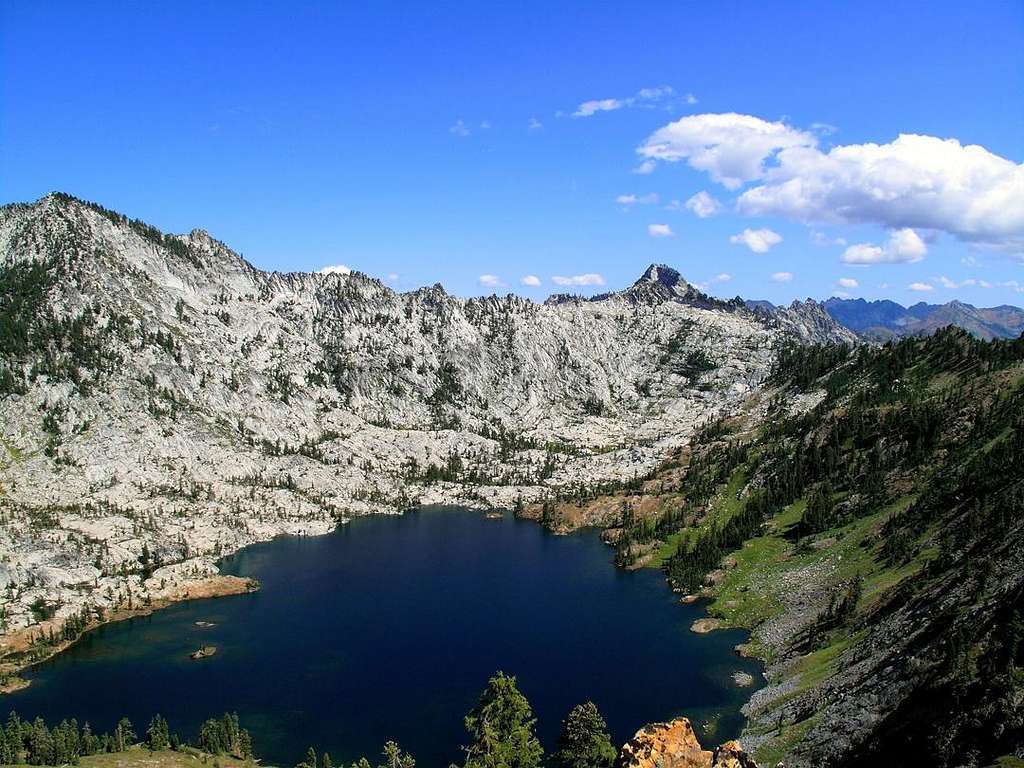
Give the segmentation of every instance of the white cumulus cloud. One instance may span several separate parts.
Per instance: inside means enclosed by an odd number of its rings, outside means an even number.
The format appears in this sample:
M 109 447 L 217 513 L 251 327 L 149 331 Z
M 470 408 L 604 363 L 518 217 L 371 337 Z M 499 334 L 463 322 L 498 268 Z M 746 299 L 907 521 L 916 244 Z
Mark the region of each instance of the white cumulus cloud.
M 874 223 L 893 230 L 914 229 L 944 231 L 965 242 L 995 247 L 1024 256 L 1024 165 L 997 155 L 980 146 L 960 143 L 957 139 L 905 133 L 890 142 L 837 145 L 823 152 L 813 131 L 800 131 L 781 122 L 769 122 L 753 116 L 728 113 L 692 115 L 669 124 L 654 132 L 636 151 L 647 160 L 684 161 L 732 190 L 752 181 L 758 183 L 739 196 L 736 209 L 742 214 L 783 216 L 809 223 Z
M 636 151 L 646 160 L 673 162 L 686 161 L 695 169 L 708 172 L 712 179 L 730 189 L 738 189 L 743 183 L 762 178 L 765 173 L 765 161 L 782 149 L 792 147 L 813 147 L 818 141 L 813 134 L 797 130 L 779 122 L 769 122 L 756 117 L 732 113 L 720 114 L 703 114 L 688 116 L 667 125 L 653 133 Z
M 478 281 L 480 285 L 484 287 L 495 288 L 504 286 L 503 281 L 497 276 L 490 274 L 484 274 L 479 276 Z
M 700 191 L 689 198 L 685 203 L 685 207 L 698 217 L 703 219 L 716 215 L 722 208 L 721 203 L 712 196 L 707 191 Z
M 785 283 L 793 281 L 793 273 L 786 271 L 779 271 L 781 272 L 776 272 L 771 275 L 772 281 L 779 283 Z
M 670 237 L 675 236 L 669 224 L 649 224 L 647 227 L 647 231 L 650 236 L 655 238 Z
M 351 270 L 346 264 L 338 264 L 336 265 L 332 265 L 326 266 L 317 271 L 321 274 L 337 274 L 346 275 L 350 274 Z
M 522 285 L 530 287 L 538 287 L 542 284 L 540 278 L 535 275 L 527 275 L 522 277 L 520 281 Z
M 846 248 L 841 258 L 844 263 L 863 266 L 881 263 L 915 263 L 924 259 L 927 249 L 926 244 L 914 230 L 909 227 L 893 232 L 885 246 L 866 243 L 855 244 Z
M 908 289 L 912 291 L 919 292 L 929 292 L 935 289 L 933 287 L 931 284 L 922 282 L 915 282 L 908 285 Z
M 559 286 L 570 287 L 605 286 L 605 281 L 602 275 L 595 273 L 585 273 L 585 274 L 570 276 L 554 276 L 550 279 Z
M 764 228 L 755 230 L 747 227 L 743 232 L 730 237 L 730 243 L 746 245 L 752 251 L 756 253 L 765 253 L 772 247 L 783 240 L 782 236 L 770 229 Z
M 848 288 L 850 289 L 859 287 L 859 283 L 856 279 L 845 277 L 841 277 L 837 282 L 838 285 L 844 288 Z

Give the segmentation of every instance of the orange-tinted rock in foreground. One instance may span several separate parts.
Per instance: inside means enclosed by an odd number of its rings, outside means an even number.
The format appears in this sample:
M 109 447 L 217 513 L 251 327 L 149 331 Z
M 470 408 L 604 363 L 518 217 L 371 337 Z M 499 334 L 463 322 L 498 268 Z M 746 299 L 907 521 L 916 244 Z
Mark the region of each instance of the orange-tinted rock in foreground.
M 642 728 L 621 750 L 616 764 L 617 768 L 757 768 L 756 764 L 735 740 L 728 742 L 713 752 L 702 748 L 688 719 L 678 718 L 666 723 L 655 723 Z

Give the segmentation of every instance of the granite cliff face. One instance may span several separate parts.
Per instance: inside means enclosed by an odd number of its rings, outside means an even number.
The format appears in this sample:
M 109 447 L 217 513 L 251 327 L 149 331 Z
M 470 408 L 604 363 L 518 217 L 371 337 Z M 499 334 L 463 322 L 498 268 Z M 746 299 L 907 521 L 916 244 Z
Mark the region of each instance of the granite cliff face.
M 216 557 L 280 533 L 323 533 L 352 515 L 399 511 L 417 503 L 453 502 L 498 507 L 543 498 L 555 488 L 624 481 L 651 468 L 700 425 L 745 398 L 763 380 L 781 344 L 854 338 L 813 303 L 762 313 L 705 296 L 668 267 L 652 267 L 630 289 L 590 299 L 562 296 L 540 305 L 515 296 L 460 299 L 435 286 L 400 295 L 363 274 L 262 273 L 204 231 L 171 236 L 93 204 L 55 193 L 35 203 L 0 208 L 0 291 L 5 327 L 0 349 L 0 534 L 3 628 L 8 633 L 46 618 L 146 602 L 183 583 L 211 575 Z

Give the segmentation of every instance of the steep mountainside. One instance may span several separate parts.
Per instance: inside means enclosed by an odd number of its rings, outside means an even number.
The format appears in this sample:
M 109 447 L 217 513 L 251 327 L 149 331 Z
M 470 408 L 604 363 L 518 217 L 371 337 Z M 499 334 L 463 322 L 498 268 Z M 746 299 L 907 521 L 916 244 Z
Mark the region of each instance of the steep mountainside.
M 881 347 L 801 347 L 784 354 L 764 389 L 735 414 L 700 431 L 689 447 L 650 475 L 611 496 L 565 495 L 560 502 L 526 510 L 558 529 L 602 510 L 622 566 L 662 566 L 679 591 L 709 599 L 711 619 L 698 622 L 697 631 L 740 625 L 754 630 L 742 652 L 766 659 L 769 686 L 755 693 L 746 710 L 750 720 L 741 741 L 763 764 L 795 766 L 990 765 L 1004 755 L 1024 756 L 1024 357 L 1024 340 L 982 342 L 955 328 L 922 339 L 908 339 Z
M 70 616 L 87 625 L 93 613 L 165 599 L 184 582 L 211 575 L 215 557 L 280 532 L 323 532 L 350 515 L 400 510 L 419 501 L 503 505 L 545 497 L 553 489 L 586 484 L 623 482 L 654 467 L 704 421 L 742 401 L 765 376 L 783 343 L 853 339 L 813 303 L 763 314 L 706 297 L 668 267 L 652 267 L 628 290 L 587 300 L 562 296 L 541 306 L 515 296 L 459 299 L 436 286 L 400 295 L 365 275 L 262 273 L 202 230 L 177 237 L 60 193 L 34 203 L 0 208 L 0 515 L 0 583 L 9 584 L 0 613 L 7 631 L 49 620 L 57 627 Z
M 939 305 L 920 302 L 908 308 L 888 300 L 868 301 L 861 299 L 842 299 L 834 297 L 823 302 L 824 309 L 838 322 L 869 339 L 880 340 L 901 336 L 932 334 L 940 328 L 952 325 L 962 328 L 981 339 L 1014 338 L 1024 331 L 1024 309 L 1007 305 L 982 309 L 956 300 Z

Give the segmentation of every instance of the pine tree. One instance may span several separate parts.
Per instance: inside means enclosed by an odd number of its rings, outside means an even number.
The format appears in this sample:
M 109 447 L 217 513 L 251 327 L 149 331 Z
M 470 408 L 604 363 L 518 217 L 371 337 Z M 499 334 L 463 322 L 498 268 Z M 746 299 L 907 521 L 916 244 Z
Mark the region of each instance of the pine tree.
M 90 725 L 87 721 L 82 728 L 81 739 L 81 751 L 83 755 L 91 755 L 96 754 L 99 749 L 99 739 L 93 733 Z
M 471 738 L 471 744 L 464 748 L 466 755 L 465 768 L 537 768 L 543 755 L 543 750 L 534 732 L 535 721 L 528 701 L 517 688 L 515 679 L 499 671 L 488 683 L 481 695 L 478 703 L 465 719 L 465 726 Z
M 379 768 L 415 768 L 415 761 L 411 755 L 402 752 L 398 744 L 392 741 L 387 741 L 384 746 L 382 752 L 385 759 L 384 764 Z
M 254 756 L 252 740 L 250 733 L 247 729 L 241 729 L 239 735 L 238 753 L 240 758 L 244 760 L 252 760 Z M 332 768 L 325 764 L 322 768 Z M 329 758 L 325 753 L 325 761 Z
M 169 730 L 167 722 L 158 714 L 151 719 L 147 733 L 146 744 L 151 751 L 157 751 L 167 749 L 169 742 Z
M 133 744 L 137 738 L 130 721 L 126 718 L 122 718 L 116 726 L 114 736 L 114 752 L 121 752 L 125 751 Z
M 318 768 L 318 760 L 316 752 L 314 748 L 310 747 L 307 752 L 305 760 L 297 764 L 296 768 Z
M 606 724 L 593 701 L 573 707 L 563 724 L 563 729 L 559 739 L 559 748 L 552 757 L 553 764 L 559 768 L 611 768 L 616 758 L 617 754 L 606 731 Z

